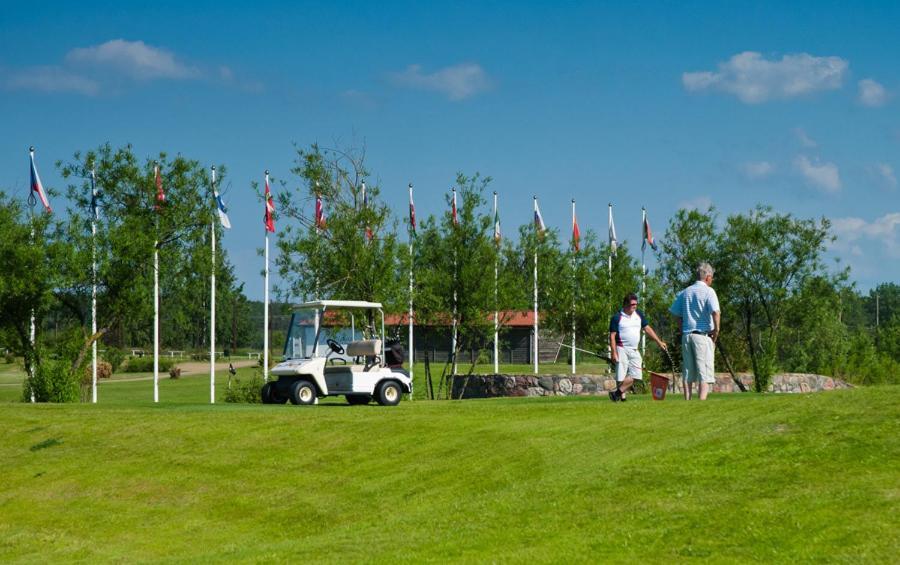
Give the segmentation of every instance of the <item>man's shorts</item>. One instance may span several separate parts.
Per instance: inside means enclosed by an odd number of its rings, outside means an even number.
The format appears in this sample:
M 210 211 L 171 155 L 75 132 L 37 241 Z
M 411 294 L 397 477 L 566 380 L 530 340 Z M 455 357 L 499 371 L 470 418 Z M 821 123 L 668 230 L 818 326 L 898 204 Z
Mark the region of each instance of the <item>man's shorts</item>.
M 702 382 L 710 384 L 715 383 L 714 360 L 714 343 L 711 337 L 699 334 L 684 333 L 682 337 L 683 377 L 687 382 Z
M 617 346 L 617 350 L 618 362 L 616 368 L 616 376 L 617 382 L 621 382 L 625 380 L 626 376 L 638 380 L 642 380 L 642 359 L 639 351 L 635 348 L 626 348 L 621 346 Z

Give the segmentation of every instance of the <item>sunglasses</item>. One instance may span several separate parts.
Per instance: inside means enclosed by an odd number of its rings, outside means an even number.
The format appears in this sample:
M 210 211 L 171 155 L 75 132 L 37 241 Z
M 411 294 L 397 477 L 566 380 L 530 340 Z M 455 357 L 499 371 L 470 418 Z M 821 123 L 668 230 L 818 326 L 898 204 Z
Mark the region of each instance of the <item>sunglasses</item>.
M 635 307 L 639 304 L 636 302 L 632 303 L 629 303 L 628 306 L 631 307 Z

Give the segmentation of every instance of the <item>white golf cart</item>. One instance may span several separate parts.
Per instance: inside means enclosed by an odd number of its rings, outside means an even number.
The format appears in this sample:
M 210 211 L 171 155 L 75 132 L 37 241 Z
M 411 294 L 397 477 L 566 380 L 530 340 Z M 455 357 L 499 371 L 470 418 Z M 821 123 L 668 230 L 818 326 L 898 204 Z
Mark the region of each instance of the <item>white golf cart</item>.
M 404 356 L 401 349 L 385 349 L 383 304 L 373 302 L 336 300 L 320 300 L 297 305 L 292 318 L 285 345 L 283 360 L 270 371 L 278 380 L 267 382 L 261 389 L 262 402 L 268 404 L 285 404 L 288 400 L 295 405 L 317 404 L 320 397 L 344 395 L 349 405 L 368 404 L 374 398 L 380 405 L 391 406 L 399 404 L 403 393 L 411 393 L 412 385 L 408 372 L 401 367 Z M 377 311 L 381 320 L 380 339 L 375 337 L 374 328 L 368 328 L 358 337 L 370 339 L 357 339 L 356 316 L 361 311 Z M 326 336 L 327 354 L 320 356 L 319 340 Z M 350 326 L 348 334 L 346 326 L 348 320 Z

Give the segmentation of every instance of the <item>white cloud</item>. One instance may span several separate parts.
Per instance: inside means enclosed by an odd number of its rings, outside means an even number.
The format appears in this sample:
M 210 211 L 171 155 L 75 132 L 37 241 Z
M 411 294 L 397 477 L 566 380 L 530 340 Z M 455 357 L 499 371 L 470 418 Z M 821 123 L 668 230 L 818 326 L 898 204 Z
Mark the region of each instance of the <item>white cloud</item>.
M 883 85 L 871 79 L 863 79 L 858 82 L 858 101 L 865 106 L 872 107 L 878 107 L 882 106 L 887 102 L 888 94 Z
M 37 66 L 23 69 L 12 73 L 3 80 L 3 86 L 8 89 L 15 90 L 31 90 L 43 92 L 73 92 L 90 96 L 96 95 L 100 89 L 99 84 L 94 80 L 75 74 L 56 66 Z
M 680 202 L 678 206 L 680 209 L 691 210 L 693 209 L 704 212 L 708 210 L 713 205 L 711 198 L 705 196 L 701 196 L 692 199 Z
M 733 55 L 727 62 L 718 63 L 718 72 L 704 71 L 683 73 L 682 80 L 685 90 L 692 91 L 716 90 L 735 95 L 742 101 L 749 104 L 756 104 L 779 98 L 792 98 L 823 90 L 833 90 L 841 87 L 848 65 L 847 61 L 839 57 L 817 57 L 804 53 L 784 56 L 779 60 L 765 60 L 759 52 L 747 51 Z
M 870 173 L 883 185 L 890 189 L 895 189 L 899 185 L 893 167 L 886 163 L 877 163 L 870 168 L 869 169 Z
M 818 146 L 817 142 L 808 135 L 804 128 L 798 127 L 793 130 L 793 131 L 798 140 L 803 147 L 814 148 Z
M 66 61 L 70 63 L 80 63 L 109 68 L 141 80 L 146 80 L 163 78 L 178 79 L 195 78 L 200 74 L 198 70 L 187 66 L 176 60 L 174 54 L 166 50 L 150 46 L 141 41 L 129 41 L 121 39 L 114 39 L 99 45 L 71 50 L 66 56 Z
M 837 243 L 836 248 L 851 250 L 859 245 L 853 245 L 856 241 L 869 240 L 880 242 L 891 257 L 900 257 L 900 212 L 891 212 L 870 222 L 858 217 L 852 217 L 836 218 L 832 220 L 833 231 L 837 237 Z
M 490 88 L 491 82 L 487 74 L 481 66 L 475 63 L 462 63 L 457 65 L 446 67 L 430 73 L 424 73 L 420 65 L 410 65 L 404 71 L 391 74 L 393 82 L 398 85 L 411 88 L 440 92 L 452 100 L 462 100 Z
M 752 161 L 741 164 L 740 169 L 744 176 L 752 180 L 758 180 L 766 178 L 772 175 L 775 171 L 774 165 L 767 161 Z
M 808 184 L 825 192 L 830 193 L 834 193 L 840 191 L 841 187 L 841 181 L 838 167 L 833 163 L 825 162 L 821 163 L 817 160 L 813 162 L 805 156 L 798 156 L 794 161 L 794 167 L 806 180 Z

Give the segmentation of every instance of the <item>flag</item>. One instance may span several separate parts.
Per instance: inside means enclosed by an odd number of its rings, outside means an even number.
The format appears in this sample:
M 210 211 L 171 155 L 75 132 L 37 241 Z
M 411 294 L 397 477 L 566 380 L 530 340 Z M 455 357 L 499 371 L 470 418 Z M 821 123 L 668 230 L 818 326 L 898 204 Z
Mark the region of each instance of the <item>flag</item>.
M 155 165 L 155 181 L 157 190 L 156 199 L 155 209 L 159 210 L 162 204 L 166 202 L 166 197 L 163 189 L 161 176 L 160 169 L 159 165 Z
M 363 210 L 368 210 L 368 194 L 365 183 L 364 181 L 361 186 L 363 201 Z M 373 232 L 371 228 L 368 224 L 368 222 L 366 222 L 364 233 L 365 233 L 366 243 L 371 242 L 373 238 Z
M 578 225 L 577 218 L 573 211 L 573 236 L 572 234 L 573 245 L 575 252 L 580 251 L 580 230 Z
M 317 194 L 315 204 L 315 225 L 317 229 L 324 230 L 326 229 L 326 217 L 321 196 Z
M 459 225 L 457 209 L 457 205 L 456 192 L 455 187 L 452 191 L 451 212 L 452 220 L 454 227 Z
M 543 234 L 546 229 L 538 204 L 536 196 L 534 199 L 534 220 L 535 226 L 539 235 L 543 235 Z
M 30 152 L 31 195 L 37 194 L 47 213 L 52 213 L 47 196 L 37 171 L 34 159 L 34 150 L 33 147 Z
M 609 216 L 608 220 L 609 228 L 609 245 L 612 255 L 617 255 L 617 248 L 618 244 L 612 212 L 612 207 L 610 203 L 609 208 Z
M 413 188 L 411 183 L 409 186 L 409 228 L 412 234 L 416 234 L 416 222 L 415 209 L 413 199 Z
M 270 189 L 268 170 L 265 175 L 265 208 L 264 223 L 266 231 L 275 233 L 275 227 L 273 215 L 275 211 L 274 201 Z
M 95 183 L 95 174 L 94 170 L 91 170 L 91 194 L 92 194 L 90 203 L 91 213 L 94 219 L 95 220 L 99 220 L 99 210 L 98 205 L 99 195 L 96 190 Z
M 216 203 L 217 210 L 220 221 L 223 227 L 227 229 L 231 229 L 230 221 L 227 215 L 227 209 L 223 202 L 221 196 L 214 187 L 214 196 Z
M 643 236 L 642 249 L 643 251 L 648 243 L 654 251 L 658 249 L 651 230 L 647 217 L 645 212 L 643 222 Z
M 497 197 L 495 192 L 494 207 L 494 239 L 496 244 L 499 245 L 501 241 L 501 229 L 500 225 L 499 212 L 497 202 Z

